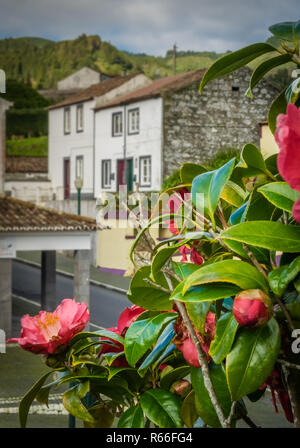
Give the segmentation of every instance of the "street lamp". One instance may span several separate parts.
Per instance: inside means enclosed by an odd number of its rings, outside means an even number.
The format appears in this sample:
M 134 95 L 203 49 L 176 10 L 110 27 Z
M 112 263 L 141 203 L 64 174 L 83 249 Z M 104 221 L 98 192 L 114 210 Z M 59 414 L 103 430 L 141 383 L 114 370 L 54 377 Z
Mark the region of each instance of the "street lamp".
M 80 215 L 81 213 L 81 191 L 83 184 L 83 179 L 79 176 L 77 176 L 74 183 L 77 190 L 77 214 Z

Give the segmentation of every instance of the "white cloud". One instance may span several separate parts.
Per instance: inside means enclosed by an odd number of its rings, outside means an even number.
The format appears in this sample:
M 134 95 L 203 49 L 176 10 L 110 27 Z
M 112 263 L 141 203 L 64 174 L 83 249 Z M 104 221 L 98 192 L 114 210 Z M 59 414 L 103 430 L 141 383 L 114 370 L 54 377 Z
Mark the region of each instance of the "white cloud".
M 0 0 L 0 37 L 34 36 L 47 37 L 57 40 L 72 39 L 83 33 L 90 34 L 99 34 L 102 39 L 108 40 L 119 48 L 135 52 L 146 52 L 150 54 L 163 55 L 176 42 L 180 49 L 219 51 L 234 50 L 244 45 L 266 39 L 269 34 L 267 30 L 268 26 L 279 21 L 297 20 L 298 0 L 287 0 L 283 2 L 275 2 L 271 0 L 254 0 L 250 2 L 245 0 L 88 0 L 12 0 Z

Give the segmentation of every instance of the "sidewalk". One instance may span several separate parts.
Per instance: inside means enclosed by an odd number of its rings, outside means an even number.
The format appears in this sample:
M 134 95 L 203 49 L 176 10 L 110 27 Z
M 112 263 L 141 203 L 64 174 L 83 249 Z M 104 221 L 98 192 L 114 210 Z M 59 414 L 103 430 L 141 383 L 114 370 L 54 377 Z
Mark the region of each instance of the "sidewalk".
M 102 271 L 91 264 L 90 269 L 90 280 L 103 286 L 118 290 L 121 290 L 125 292 L 128 290 L 130 282 L 130 278 Z M 57 252 L 56 255 L 56 271 L 66 274 L 73 275 L 74 271 L 74 262 L 73 258 Z M 35 265 L 41 265 L 41 251 L 23 251 L 21 252 L 17 252 L 17 259 L 31 263 Z

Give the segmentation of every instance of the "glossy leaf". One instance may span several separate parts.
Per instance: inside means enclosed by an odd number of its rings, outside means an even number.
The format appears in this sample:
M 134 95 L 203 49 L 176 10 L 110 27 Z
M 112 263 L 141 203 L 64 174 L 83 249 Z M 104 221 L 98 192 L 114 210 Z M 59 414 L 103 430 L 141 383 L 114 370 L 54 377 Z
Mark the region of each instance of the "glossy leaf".
M 268 116 L 268 121 L 269 127 L 272 133 L 274 134 L 276 129 L 276 124 L 277 116 L 281 113 L 285 114 L 286 112 L 287 107 L 287 103 L 285 95 L 286 87 L 275 99 L 272 103 L 269 109 Z
M 152 264 L 151 269 L 152 275 L 155 281 L 159 281 L 159 277 L 161 276 L 161 270 L 166 263 L 167 263 L 171 256 L 175 254 L 181 246 L 187 244 L 189 240 L 185 238 L 184 234 L 182 239 L 183 240 L 178 243 L 168 247 L 163 248 L 157 252 L 152 261 Z
M 94 418 L 94 422 L 93 423 L 85 421 L 84 422 L 84 428 L 110 428 L 112 425 L 114 421 L 114 415 L 110 412 L 109 411 L 107 407 L 101 404 L 99 405 L 94 406 L 91 408 L 89 408 L 89 412 L 92 416 Z
M 124 338 L 121 336 L 111 331 L 104 329 L 103 330 L 99 330 L 94 332 L 82 332 L 77 334 L 69 341 L 69 345 L 73 346 L 72 345 L 76 342 L 82 339 L 89 338 L 99 338 L 101 337 L 111 339 L 114 341 L 118 342 L 123 345 L 124 343 Z
M 288 53 L 266 60 L 255 69 L 252 74 L 249 85 L 249 89 L 247 91 L 247 96 L 251 98 L 253 98 L 252 90 L 265 75 L 274 68 L 286 63 L 290 62 L 292 58 L 291 54 L 286 54 Z
M 284 22 L 281 22 L 273 25 L 269 27 L 269 30 L 272 34 L 280 39 L 288 41 L 293 41 L 295 37 L 295 32 L 294 27 L 296 22 L 288 21 Z
M 148 350 L 153 348 L 160 333 L 164 327 L 166 325 L 171 321 L 176 319 L 177 315 L 176 313 L 164 313 L 149 319 L 135 322 L 128 329 L 125 336 L 125 350 L 126 358 L 129 364 L 134 367 L 135 365 Z
M 211 306 L 211 302 L 209 301 L 205 301 L 207 302 L 193 303 L 189 302 L 185 304 L 187 312 L 193 324 L 195 329 L 201 334 L 205 333 L 204 332 L 205 328 L 206 317 Z
M 188 289 L 183 296 L 183 290 L 185 286 L 184 281 L 175 288 L 170 298 L 172 300 L 176 300 L 192 304 L 192 303 L 209 302 L 225 298 L 234 295 L 239 292 L 240 288 L 232 285 L 217 283 L 213 283 L 208 285 L 198 286 L 193 286 Z M 214 264 L 210 265 L 213 266 Z
M 217 322 L 214 340 L 212 342 L 210 346 L 209 353 L 212 358 L 216 364 L 220 364 L 230 351 L 235 337 L 236 332 L 239 326 L 232 312 L 228 312 L 223 314 L 218 320 Z
M 130 301 L 136 305 L 140 306 L 148 310 L 159 311 L 166 311 L 171 309 L 172 305 L 169 300 L 169 294 L 159 288 L 160 285 L 167 289 L 168 289 L 168 285 L 162 274 L 157 274 L 156 278 L 160 277 L 159 278 L 160 282 L 157 288 L 150 284 L 145 281 L 145 279 L 150 279 L 153 283 L 153 279 L 151 279 L 151 266 L 144 266 L 138 269 L 131 281 L 129 290 L 127 296 Z
M 174 270 L 177 276 L 178 276 L 183 280 L 192 273 L 198 269 L 199 269 L 199 265 L 193 264 L 195 263 L 175 262 L 173 260 L 173 264 Z
M 86 382 L 77 384 L 77 385 L 67 390 L 63 395 L 62 401 L 65 408 L 69 413 L 78 418 L 87 422 L 94 423 L 94 419 L 83 404 L 81 400 L 84 398 L 89 391 L 89 383 L 87 380 Z
M 271 372 L 277 359 L 280 347 L 280 330 L 277 321 L 272 317 L 267 324 L 261 327 L 253 329 L 241 328 L 238 333 L 231 351 L 226 358 L 226 375 L 228 384 L 231 394 L 232 400 L 237 400 L 248 394 L 257 390 L 265 381 Z
M 269 251 L 266 249 L 249 245 L 248 246 L 249 248 L 255 257 L 260 263 L 265 264 L 269 264 L 270 262 Z M 230 249 L 246 259 L 250 259 L 249 255 L 247 253 L 243 248 L 243 244 L 237 241 L 231 240 L 226 240 L 226 244 Z
M 139 371 L 142 371 L 154 363 L 164 352 L 166 348 L 170 343 L 175 335 L 174 326 L 174 322 L 172 321 L 166 326 L 157 340 L 157 341 L 153 349 L 143 362 L 141 366 L 139 367 Z
M 236 285 L 242 290 L 249 289 L 255 289 L 257 288 L 266 291 L 268 290 L 265 279 L 259 271 L 248 263 L 237 260 L 226 260 L 206 265 L 204 265 L 198 270 L 187 278 L 184 283 L 183 294 L 187 292 L 190 287 L 205 284 L 219 282 L 226 282 Z
M 191 370 L 191 379 L 193 387 L 195 391 L 195 400 L 197 413 L 206 424 L 212 427 L 221 427 L 220 423 L 205 386 L 201 368 L 193 368 Z M 225 417 L 228 417 L 231 407 L 231 398 L 226 381 L 225 370 L 223 364 L 215 365 L 217 364 L 210 363 L 209 368 L 210 374 L 214 389 L 221 407 L 222 407 Z
M 142 410 L 140 406 L 133 406 L 125 411 L 121 416 L 118 423 L 118 428 L 144 428 L 144 415 Z
M 261 151 L 253 144 L 247 143 L 243 148 L 241 152 L 241 161 L 238 165 L 238 167 L 245 168 L 249 168 L 253 170 L 252 175 L 257 174 L 261 174 L 259 173 L 265 174 L 267 170 Z M 247 177 L 252 177 L 248 175 Z
M 180 399 L 170 392 L 163 389 L 151 389 L 142 394 L 140 398 L 140 403 L 143 411 L 147 418 L 156 425 L 161 428 L 183 428 L 183 423 L 182 419 L 180 415 L 181 405 Z
M 240 186 L 233 182 L 229 180 L 221 193 L 220 197 L 227 202 L 235 207 L 241 207 L 244 203 L 249 193 L 244 191 Z
M 180 413 L 183 421 L 185 425 L 189 428 L 193 428 L 198 418 L 198 416 L 195 403 L 195 391 L 191 390 L 185 398 L 182 404 Z
M 291 282 L 296 279 L 296 278 L 300 272 L 300 256 L 292 261 L 289 265 L 279 267 L 279 268 L 275 269 L 268 274 L 268 278 L 270 286 L 274 293 L 281 296 L 289 284 Z
M 201 174 L 193 180 L 191 192 L 193 205 L 200 211 L 204 205 L 204 213 L 209 216 L 213 224 L 215 223 L 214 214 L 216 209 L 222 192 L 229 179 L 233 169 L 235 161 L 233 158 L 219 169 Z
M 220 235 L 223 241 L 232 240 L 237 241 L 275 251 L 292 252 L 290 253 L 300 252 L 300 228 L 290 225 L 285 225 L 279 222 L 259 221 L 260 222 L 251 221 L 247 222 L 244 222 L 231 227 L 223 231 Z
M 169 390 L 173 383 L 178 380 L 182 379 L 187 376 L 190 372 L 190 366 L 188 366 L 184 365 L 173 369 L 169 372 L 162 376 L 162 378 L 160 382 L 160 387 L 163 389 Z
M 50 371 L 43 375 L 31 388 L 25 395 L 22 399 L 19 406 L 19 413 L 20 427 L 25 428 L 26 426 L 28 414 L 30 407 L 33 401 L 42 387 L 46 380 L 52 372 L 53 371 Z
M 253 60 L 264 54 L 276 51 L 276 48 L 266 43 L 257 43 L 248 46 L 219 58 L 216 62 L 214 62 L 206 72 L 201 82 L 200 87 L 200 93 L 201 93 L 205 85 L 209 82 L 220 77 L 222 77 L 246 65 Z
M 277 207 L 290 213 L 292 212 L 292 208 L 296 200 L 300 198 L 300 194 L 298 191 L 294 190 L 285 182 L 273 182 L 262 186 L 257 189 L 262 194 L 273 204 Z
M 183 184 L 191 184 L 193 180 L 197 175 L 202 174 L 202 173 L 207 171 L 207 169 L 201 165 L 196 164 L 192 163 L 183 163 L 180 169 L 180 177 Z
M 297 78 L 288 86 L 285 92 L 285 95 L 287 103 L 290 103 L 297 104 L 297 100 L 299 99 L 300 91 L 300 78 Z
M 234 225 L 244 221 L 245 216 L 245 212 L 248 204 L 248 201 L 247 201 L 233 213 L 232 214 L 229 221 L 230 225 Z

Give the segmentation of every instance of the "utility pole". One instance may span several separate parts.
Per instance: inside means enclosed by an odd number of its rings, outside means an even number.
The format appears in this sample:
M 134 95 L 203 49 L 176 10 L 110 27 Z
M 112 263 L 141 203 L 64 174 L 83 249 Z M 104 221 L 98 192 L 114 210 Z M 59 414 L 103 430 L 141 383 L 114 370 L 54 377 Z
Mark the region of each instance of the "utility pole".
M 173 73 L 175 76 L 176 72 L 176 53 L 177 47 L 176 43 L 174 43 L 173 48 Z

